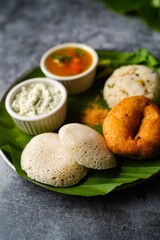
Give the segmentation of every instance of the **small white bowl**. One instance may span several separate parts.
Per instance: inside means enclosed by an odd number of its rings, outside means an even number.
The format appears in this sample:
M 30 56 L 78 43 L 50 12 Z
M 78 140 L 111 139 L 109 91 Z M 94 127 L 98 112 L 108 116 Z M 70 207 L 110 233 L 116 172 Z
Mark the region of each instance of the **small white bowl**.
M 47 78 L 32 78 L 34 79 L 29 79 L 18 84 L 10 90 L 8 94 L 7 95 L 5 102 L 5 106 L 7 111 L 14 121 L 17 126 L 24 132 L 28 134 L 33 135 L 40 134 L 40 133 L 53 131 L 59 128 L 63 123 L 66 117 L 67 107 L 67 92 L 65 88 L 62 84 L 55 80 Z M 49 85 L 49 86 L 58 88 L 61 93 L 61 99 L 57 106 L 54 109 L 47 113 L 39 115 L 30 116 L 22 116 L 18 114 L 12 109 L 11 104 L 15 96 L 20 90 L 23 86 L 27 86 L 33 83 L 44 83 L 45 85 Z
M 40 66 L 42 71 L 45 75 L 47 77 L 58 80 L 59 81 L 66 87 L 68 94 L 77 94 L 85 91 L 91 87 L 94 81 L 96 72 L 96 68 L 98 63 L 98 56 L 95 50 L 89 46 L 85 44 L 77 43 L 64 43 L 51 48 L 43 55 L 40 62 Z M 47 70 L 46 66 L 45 65 L 46 58 L 52 53 L 58 50 L 67 47 L 73 47 L 80 48 L 84 50 L 85 50 L 91 54 L 92 58 L 93 59 L 90 67 L 85 71 L 79 74 L 71 76 L 61 76 L 54 74 Z

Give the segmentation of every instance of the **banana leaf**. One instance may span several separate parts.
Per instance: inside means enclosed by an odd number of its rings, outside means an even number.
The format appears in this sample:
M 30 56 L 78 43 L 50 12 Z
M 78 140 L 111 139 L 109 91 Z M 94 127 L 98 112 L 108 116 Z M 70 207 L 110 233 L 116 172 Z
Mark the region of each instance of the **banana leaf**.
M 148 0 L 123 0 L 119 1 L 115 0 L 103 0 L 103 1 L 107 7 L 119 13 L 124 14 L 130 11 L 138 9 L 146 4 L 147 1 L 148 3 Z
M 25 146 L 30 140 L 33 137 L 25 134 L 18 129 L 6 111 L 4 102 L 7 91 L 0 103 L 0 148 L 8 161 L 14 166 L 17 173 L 24 178 L 40 186 L 49 190 L 66 194 L 85 196 L 105 195 L 114 190 L 119 190 L 139 183 L 157 174 L 160 170 L 160 157 L 144 161 L 132 160 L 120 158 L 118 160 L 118 165 L 116 168 L 107 170 L 93 170 L 80 182 L 74 186 L 65 188 L 54 187 L 37 182 L 28 178 L 26 173 L 21 168 L 20 160 L 21 158 L 21 154 Z M 160 72 L 160 61 L 145 49 L 141 49 L 135 52 L 125 52 L 101 50 L 96 50 L 99 56 L 99 60 L 95 82 L 93 86 L 87 91 L 81 94 L 72 96 L 68 96 L 68 108 L 67 117 L 65 123 L 75 122 L 84 123 L 82 120 L 83 113 L 87 107 L 94 103 L 97 98 L 100 108 L 109 109 L 107 104 L 104 100 L 102 94 L 102 90 L 107 77 L 119 66 L 131 64 L 144 64 Z M 14 83 L 14 85 L 24 80 L 31 78 L 44 76 L 39 67 L 36 67 Z M 101 124 L 96 125 L 90 126 L 102 134 Z
M 119 14 L 128 14 L 132 13 L 139 15 L 149 27 L 157 31 L 160 31 L 160 1 L 158 0 L 120 0 L 122 1 L 114 0 L 103 0 L 103 1 L 106 6 L 106 7 Z

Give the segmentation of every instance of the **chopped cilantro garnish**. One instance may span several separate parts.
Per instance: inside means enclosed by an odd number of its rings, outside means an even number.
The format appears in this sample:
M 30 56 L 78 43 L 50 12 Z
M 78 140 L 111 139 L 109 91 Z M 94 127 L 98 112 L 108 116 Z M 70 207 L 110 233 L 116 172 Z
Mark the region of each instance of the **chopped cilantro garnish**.
M 63 56 L 59 54 L 54 54 L 53 57 L 54 60 L 59 60 L 59 62 L 66 62 L 71 60 L 73 58 L 70 56 Z
M 62 59 L 63 62 L 66 62 L 71 60 L 72 58 L 72 56 L 63 56 Z
M 75 51 L 77 56 L 80 57 L 85 53 L 85 51 L 79 48 L 76 48 Z
M 62 60 L 63 57 L 61 56 L 63 55 L 55 54 L 53 55 L 53 59 L 60 60 Z

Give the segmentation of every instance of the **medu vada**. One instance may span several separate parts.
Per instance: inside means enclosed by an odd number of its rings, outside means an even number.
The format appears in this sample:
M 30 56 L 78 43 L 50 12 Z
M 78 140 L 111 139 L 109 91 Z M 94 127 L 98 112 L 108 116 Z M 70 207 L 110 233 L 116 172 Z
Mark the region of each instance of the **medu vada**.
M 147 159 L 156 156 L 160 154 L 160 109 L 151 100 L 144 96 L 132 96 L 124 99 L 119 103 L 111 110 L 109 112 L 103 123 L 103 133 L 107 144 L 110 150 L 115 154 L 129 158 L 138 159 Z

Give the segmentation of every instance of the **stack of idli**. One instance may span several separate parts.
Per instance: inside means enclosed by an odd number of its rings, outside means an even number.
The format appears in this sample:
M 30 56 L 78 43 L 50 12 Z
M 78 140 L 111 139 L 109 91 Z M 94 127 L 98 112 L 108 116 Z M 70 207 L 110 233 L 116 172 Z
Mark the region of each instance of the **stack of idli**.
M 58 187 L 66 187 L 74 185 L 86 176 L 90 168 L 91 169 L 107 169 L 115 167 L 117 164 L 115 156 L 110 151 L 107 146 L 103 136 L 93 129 L 85 125 L 76 123 L 66 124 L 59 130 L 59 134 L 55 133 L 43 133 L 33 137 L 30 141 L 25 147 L 22 153 L 21 158 L 21 165 L 22 169 L 26 172 L 28 177 L 41 183 L 42 183 Z
M 112 74 L 106 81 L 103 90 L 103 96 L 104 98 L 107 102 L 109 107 L 112 108 L 125 98 L 133 96 L 138 96 L 142 95 L 148 98 L 154 102 L 155 104 L 160 105 L 160 76 L 157 72 L 150 68 L 143 65 L 129 65 L 127 66 L 123 66 L 115 70 Z

